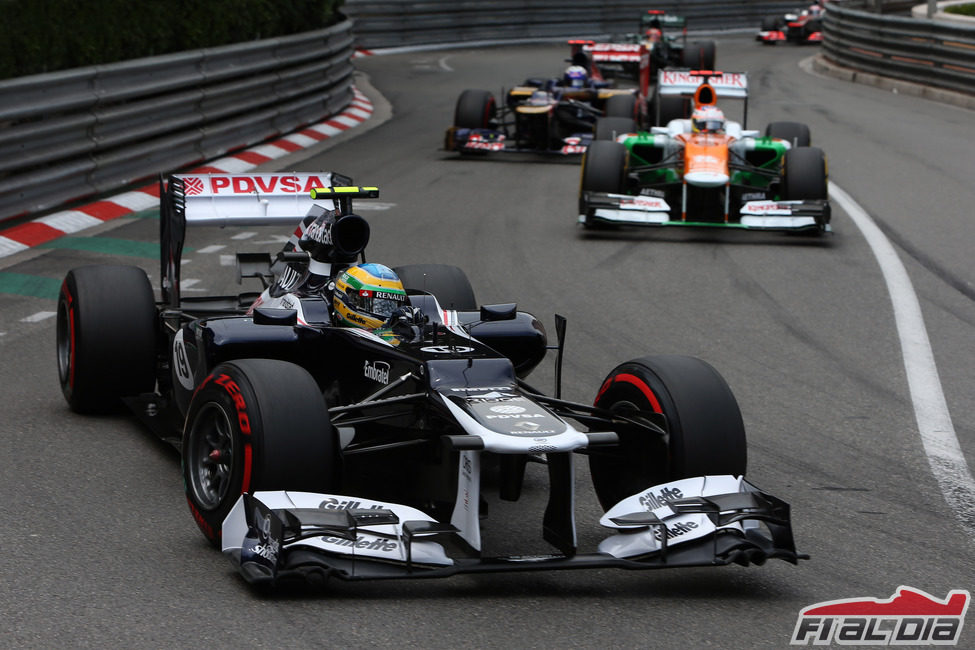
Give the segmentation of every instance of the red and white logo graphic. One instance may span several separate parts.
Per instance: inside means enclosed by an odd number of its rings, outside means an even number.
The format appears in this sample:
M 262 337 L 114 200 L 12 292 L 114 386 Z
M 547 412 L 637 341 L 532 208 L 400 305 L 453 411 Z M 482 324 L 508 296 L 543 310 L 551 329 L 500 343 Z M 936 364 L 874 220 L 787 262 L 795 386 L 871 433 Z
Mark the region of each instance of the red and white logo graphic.
M 204 186 L 203 179 L 193 177 L 185 179 L 185 195 L 198 195 L 204 191 Z
M 809 606 L 801 610 L 791 640 L 791 645 L 829 645 L 835 643 L 842 645 L 912 645 L 957 645 L 969 603 L 970 593 L 966 590 L 951 590 L 943 600 L 915 588 L 903 585 L 898 587 L 894 595 L 887 599 L 857 598 L 828 601 Z

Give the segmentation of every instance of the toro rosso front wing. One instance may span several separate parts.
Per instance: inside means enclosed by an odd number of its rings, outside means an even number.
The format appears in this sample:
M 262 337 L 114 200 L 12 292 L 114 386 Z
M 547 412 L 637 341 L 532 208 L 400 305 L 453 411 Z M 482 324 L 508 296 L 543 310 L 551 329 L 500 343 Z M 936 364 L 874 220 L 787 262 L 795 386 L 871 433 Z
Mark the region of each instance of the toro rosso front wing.
M 485 128 L 472 128 L 450 127 L 447 132 L 445 140 L 447 150 L 456 152 L 482 154 L 495 152 L 548 154 L 561 155 L 579 155 L 584 153 L 592 139 L 592 133 L 577 133 L 563 138 L 560 146 L 552 148 L 538 148 L 519 144 L 516 138 L 509 138 L 503 131 Z
M 651 569 L 698 566 L 763 564 L 768 559 L 782 559 L 794 564 L 809 557 L 796 552 L 791 529 L 789 505 L 737 476 L 707 476 L 680 480 L 650 488 L 621 501 L 602 516 L 599 523 L 612 531 L 593 553 L 577 553 L 571 548 L 554 554 L 483 557 L 454 543 L 459 532 L 456 524 L 442 522 L 410 506 L 341 495 L 280 491 L 243 494 L 222 525 L 223 550 L 250 583 L 270 584 L 287 579 L 323 580 L 332 576 L 347 580 L 448 577 L 454 574 L 611 567 L 630 569 Z
M 789 231 L 831 231 L 829 202 L 821 200 L 794 200 L 790 201 L 760 200 L 745 201 L 739 206 L 737 216 L 714 215 L 705 221 L 700 218 L 684 217 L 661 197 L 592 192 L 583 192 L 580 202 L 579 223 L 588 225 L 599 224 L 610 224 L 632 226 L 666 226 L 721 227 L 754 230 Z

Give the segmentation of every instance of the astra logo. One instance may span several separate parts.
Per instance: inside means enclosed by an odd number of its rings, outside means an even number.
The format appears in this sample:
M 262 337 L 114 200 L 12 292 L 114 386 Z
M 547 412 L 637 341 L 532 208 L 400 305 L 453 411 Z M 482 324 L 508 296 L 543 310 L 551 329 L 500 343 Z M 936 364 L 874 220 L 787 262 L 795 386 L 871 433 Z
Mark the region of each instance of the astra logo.
M 863 598 L 846 599 L 822 602 L 805 608 L 800 612 L 791 640 L 791 645 L 830 645 L 834 643 L 842 645 L 912 645 L 957 645 L 971 596 L 967 590 L 952 590 L 943 601 L 915 588 L 901 585 L 893 596 L 887 599 Z
M 380 361 L 376 361 L 371 364 L 369 361 L 364 361 L 364 376 L 367 378 L 382 384 L 388 384 L 389 380 L 390 365 L 388 363 Z

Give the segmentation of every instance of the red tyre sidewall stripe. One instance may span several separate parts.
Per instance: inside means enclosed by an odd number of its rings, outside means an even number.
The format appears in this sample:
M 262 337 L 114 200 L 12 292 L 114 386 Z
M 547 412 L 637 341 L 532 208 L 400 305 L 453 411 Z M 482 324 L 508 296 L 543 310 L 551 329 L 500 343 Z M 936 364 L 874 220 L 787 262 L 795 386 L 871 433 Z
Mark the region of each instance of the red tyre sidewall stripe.
M 67 285 L 67 278 L 62 284 L 61 289 L 68 305 L 69 346 L 69 357 L 68 384 L 72 391 L 74 386 L 76 341 L 75 324 L 75 313 L 73 301 L 73 297 L 70 292 Z
M 613 377 L 605 382 L 599 393 L 596 401 L 598 402 L 603 393 L 613 384 L 617 382 L 627 383 L 637 388 L 647 399 L 655 413 L 663 413 L 662 408 L 656 396 L 647 384 L 638 376 L 627 373 L 621 373 Z
M 250 490 L 250 485 L 252 470 L 252 449 L 251 445 L 248 441 L 244 446 L 244 465 L 243 472 L 241 493 L 248 493 Z

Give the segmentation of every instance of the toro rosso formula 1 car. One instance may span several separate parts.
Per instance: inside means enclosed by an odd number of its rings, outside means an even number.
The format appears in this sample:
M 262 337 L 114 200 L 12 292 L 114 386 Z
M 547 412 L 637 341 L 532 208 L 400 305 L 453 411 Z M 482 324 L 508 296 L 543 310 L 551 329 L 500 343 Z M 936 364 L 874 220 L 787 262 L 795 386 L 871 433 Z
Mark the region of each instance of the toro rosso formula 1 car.
M 657 89 L 658 106 L 677 115 L 686 112 L 684 101 L 693 107 L 692 115 L 674 118 L 648 132 L 636 132 L 630 120 L 602 119 L 595 129 L 605 138 L 593 142 L 582 163 L 578 221 L 587 228 L 610 225 L 653 226 L 705 226 L 765 230 L 830 232 L 826 158 L 821 149 L 810 146 L 809 126 L 792 122 L 771 122 L 763 134 L 745 129 L 743 123 L 727 120 L 715 104 L 718 96 L 744 99 L 744 115 L 747 120 L 747 78 L 745 73 L 665 70 L 660 73 Z
M 636 52 L 596 52 L 602 58 L 615 56 L 634 61 L 643 71 L 639 88 L 613 88 L 603 77 L 592 53 L 585 51 L 592 41 L 570 41 L 573 53 L 563 77 L 526 79 L 524 83 L 502 93 L 506 101 L 500 106 L 490 91 L 474 89 L 465 90 L 456 102 L 453 125 L 446 132 L 444 149 L 461 153 L 518 152 L 569 155 L 583 153 L 591 140 L 593 125 L 602 116 L 625 117 L 645 122 L 647 100 L 649 55 L 638 46 Z
M 514 304 L 477 305 L 468 278 L 456 267 L 432 264 L 397 267 L 403 288 L 389 328 L 374 330 L 336 325 L 332 295 L 347 291 L 341 276 L 363 257 L 369 225 L 351 211 L 352 199 L 378 196 L 377 189 L 351 186 L 351 179 L 327 173 L 170 176 L 161 194 L 161 300 L 157 302 L 144 270 L 124 265 L 73 268 L 64 280 L 58 304 L 57 355 L 62 392 L 76 412 L 103 412 L 124 403 L 159 436 L 180 450 L 186 496 L 192 516 L 207 539 L 229 557 L 248 582 L 267 585 L 286 579 L 364 579 L 441 577 L 460 573 L 608 567 L 635 569 L 761 563 L 773 557 L 797 563 L 788 504 L 745 481 L 746 449 L 741 413 L 727 384 L 710 365 L 693 357 L 666 355 L 637 358 L 615 367 L 596 389 L 594 404 L 575 403 L 541 393 L 526 380 L 550 347 L 542 324 Z M 179 290 L 181 252 L 187 224 L 252 225 L 273 223 L 298 225 L 294 240 L 272 261 L 268 254 L 238 254 L 238 276 L 258 278 L 266 285 L 262 292 L 220 297 L 185 297 Z M 526 467 L 541 465 L 548 474 L 548 498 L 539 530 L 552 552 L 538 555 L 484 556 L 487 495 L 513 501 L 521 496 Z M 596 494 L 605 512 L 596 523 L 606 528 L 606 538 L 593 550 L 577 549 L 574 463 L 586 456 Z M 560 377 L 565 321 L 556 316 L 556 377 Z M 517 521 L 492 529 L 502 535 Z M 368 289 L 346 295 L 373 298 Z

